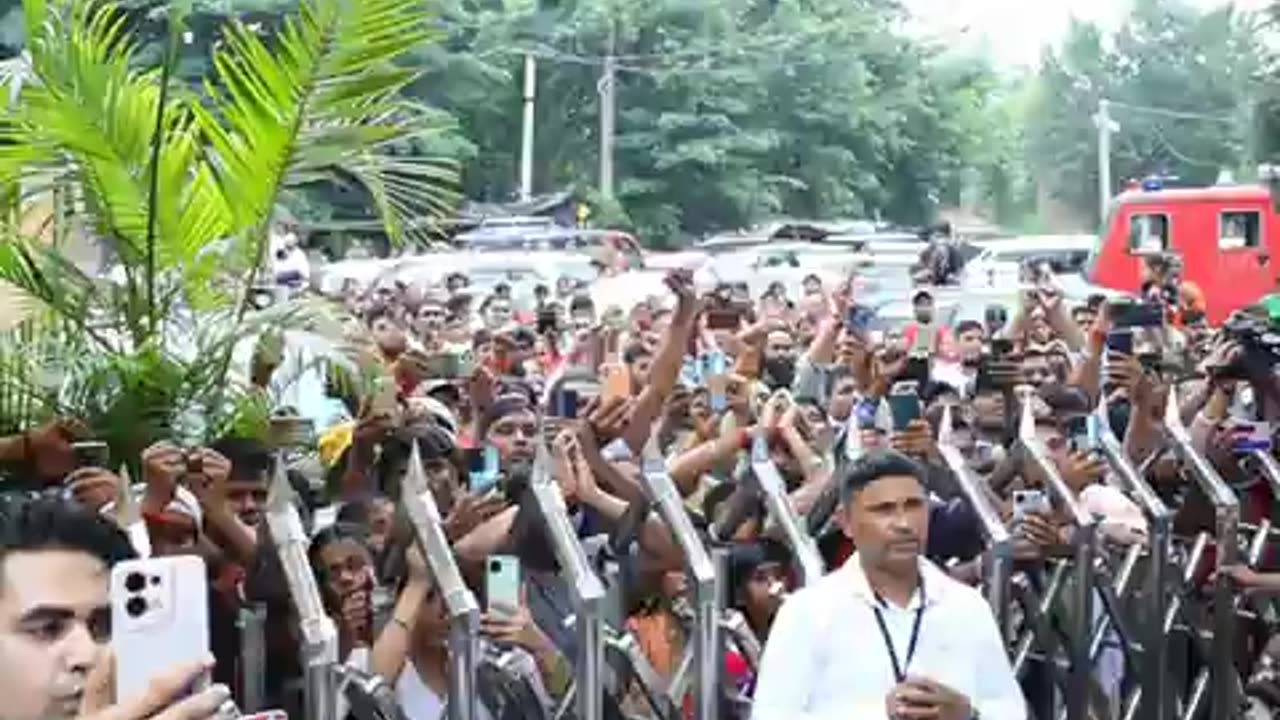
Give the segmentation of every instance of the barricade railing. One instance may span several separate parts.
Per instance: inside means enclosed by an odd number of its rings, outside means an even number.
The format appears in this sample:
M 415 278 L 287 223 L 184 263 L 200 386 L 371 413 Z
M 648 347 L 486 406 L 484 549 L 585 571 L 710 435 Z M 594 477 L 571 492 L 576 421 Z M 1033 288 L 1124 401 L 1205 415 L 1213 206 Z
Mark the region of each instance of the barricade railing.
M 449 688 L 448 720 L 473 720 L 476 716 L 476 671 L 479 653 L 479 606 L 463 578 L 444 530 L 440 512 L 428 484 L 417 442 L 413 442 L 408 469 L 401 483 L 401 500 L 413 531 L 414 539 L 429 569 L 446 607 L 450 627 L 448 639 L 449 658 L 448 673 Z
M 238 610 L 237 626 L 240 642 L 239 675 L 240 706 L 245 712 L 252 713 L 265 709 L 265 682 L 267 670 L 265 628 L 267 616 L 266 604 L 261 603 L 247 603 Z
M 1205 699 L 1211 702 L 1210 720 L 1227 720 L 1234 716 L 1239 700 L 1240 679 L 1235 667 L 1236 607 L 1233 598 L 1234 591 L 1227 573 L 1216 572 L 1213 580 L 1211 636 L 1206 664 L 1193 683 L 1182 713 L 1182 718 L 1196 718 Z M 1239 554 L 1239 502 L 1234 492 L 1224 481 L 1213 464 L 1196 449 L 1189 432 L 1182 419 L 1175 389 L 1171 387 L 1164 417 L 1164 430 L 1171 449 L 1189 471 L 1196 483 L 1215 508 L 1215 571 L 1236 564 Z M 1196 634 L 1197 628 L 1192 624 L 1192 634 Z
M 1092 676 L 1093 664 L 1090 652 L 1093 622 L 1093 602 L 1095 581 L 1096 523 L 1085 511 L 1053 462 L 1045 445 L 1037 436 L 1031 398 L 1029 393 L 1024 398 L 1017 440 L 1012 451 L 1022 457 L 1026 466 L 1036 471 L 1052 499 L 1062 510 L 1073 527 L 1070 543 L 1072 549 L 1070 597 L 1061 624 L 1067 628 L 1065 642 L 1066 677 L 1060 688 L 1067 720 L 1087 720 L 1090 702 L 1097 697 Z M 1033 626 L 1030 641 L 1041 640 L 1044 647 L 1044 665 L 1055 681 L 1060 679 L 1058 662 L 1052 645 L 1053 625 L 1044 614 L 1027 612 L 1027 618 Z M 1058 591 L 1065 583 L 1065 565 L 1059 565 L 1054 573 L 1055 577 L 1039 606 L 1043 610 L 1047 601 L 1049 612 L 1060 605 L 1056 602 Z M 1014 663 L 1027 660 L 1027 652 L 1020 646 Z M 1029 597 L 1035 595 L 1026 587 L 1023 592 Z
M 1125 719 L 1164 720 L 1170 717 L 1172 708 L 1168 683 L 1168 640 L 1163 621 L 1169 603 L 1167 591 L 1172 547 L 1172 513 L 1150 486 L 1126 454 L 1110 423 L 1108 408 L 1104 397 L 1091 419 L 1097 429 L 1097 451 L 1111 470 L 1107 478 L 1139 505 L 1148 524 L 1145 547 L 1146 581 L 1141 597 L 1141 611 L 1135 613 L 1134 624 L 1140 628 L 1136 635 L 1121 638 L 1127 652 L 1136 643 L 1140 644 L 1140 666 L 1137 670 L 1138 683 L 1123 707 Z M 1116 577 L 1115 594 L 1120 597 L 1130 594 L 1139 557 L 1140 546 L 1133 545 Z M 1109 614 L 1093 638 L 1092 656 L 1097 657 L 1110 624 Z
M 691 636 L 686 652 L 692 654 L 695 671 L 693 676 L 695 719 L 700 720 L 717 720 L 720 685 L 719 681 L 722 658 L 720 629 L 721 619 L 716 587 L 717 577 L 716 568 L 708 551 L 685 509 L 682 497 L 668 474 L 665 461 L 652 440 L 645 448 L 642 464 L 641 479 L 647 496 L 670 531 L 682 554 L 693 595 L 694 618 Z
M 682 716 L 679 705 L 667 691 L 666 684 L 657 673 L 634 637 L 628 632 L 605 628 L 605 644 L 610 656 L 615 661 L 611 664 L 618 670 L 621 677 L 630 679 L 640 690 L 656 720 L 681 720 Z
M 796 514 L 788 496 L 786 485 L 769 454 L 768 440 L 763 432 L 758 432 L 753 439 L 750 460 L 751 469 L 761 491 L 769 516 L 782 532 L 785 541 L 793 555 L 800 573 L 800 585 L 807 585 L 817 581 L 825 574 L 825 566 L 814 540 Z
M 983 565 L 982 588 L 994 614 L 1003 639 L 1007 642 L 1010 637 L 1010 581 L 1013 570 L 1013 539 L 1007 527 L 1001 519 L 984 480 L 971 470 L 961 452 L 954 442 L 952 409 L 949 404 L 945 408 L 939 431 L 937 444 L 940 455 L 978 519 L 988 548 L 987 557 Z
M 568 516 L 567 507 L 561 489 L 551 475 L 549 452 L 544 441 L 538 441 L 530 486 L 530 494 L 543 521 L 544 530 L 572 596 L 575 612 L 573 620 L 579 641 L 575 670 L 575 681 L 569 694 L 577 703 L 577 720 L 601 720 L 603 715 L 603 681 L 602 670 L 604 642 L 603 617 L 606 595 L 604 586 L 594 570 Z M 569 697 L 557 712 L 557 717 L 569 710 Z
M 282 462 L 277 463 L 265 510 L 265 517 L 298 619 L 302 640 L 301 647 L 304 682 L 304 713 L 308 720 L 339 720 L 337 701 L 338 686 L 335 668 L 339 660 L 338 634 L 334 623 L 325 611 L 314 574 L 308 560 L 309 539 L 305 532 L 296 506 L 293 501 L 294 493 L 285 475 Z

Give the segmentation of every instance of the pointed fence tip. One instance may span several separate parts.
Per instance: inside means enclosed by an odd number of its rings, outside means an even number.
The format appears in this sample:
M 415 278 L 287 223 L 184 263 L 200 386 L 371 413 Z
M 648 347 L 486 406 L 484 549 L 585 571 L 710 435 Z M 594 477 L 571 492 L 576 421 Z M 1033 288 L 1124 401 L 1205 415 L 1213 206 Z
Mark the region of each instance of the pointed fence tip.
M 266 505 L 268 510 L 280 510 L 292 503 L 294 496 L 293 488 L 288 479 L 283 458 L 277 455 L 274 464 L 273 477 L 269 488 L 268 497 Z

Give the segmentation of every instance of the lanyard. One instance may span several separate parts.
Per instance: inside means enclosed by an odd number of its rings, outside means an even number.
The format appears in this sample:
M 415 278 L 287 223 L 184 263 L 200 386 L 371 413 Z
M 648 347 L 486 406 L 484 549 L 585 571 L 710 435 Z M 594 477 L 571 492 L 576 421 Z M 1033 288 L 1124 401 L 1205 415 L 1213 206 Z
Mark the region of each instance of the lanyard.
M 900 684 L 905 681 L 906 675 L 915 653 L 917 646 L 926 600 L 923 578 L 921 576 L 919 584 L 920 604 L 916 611 L 904 663 L 900 664 L 893 640 L 889 632 L 882 610 L 886 603 L 877 593 L 875 594 L 876 604 L 873 609 L 882 638 L 890 657 L 896 682 Z

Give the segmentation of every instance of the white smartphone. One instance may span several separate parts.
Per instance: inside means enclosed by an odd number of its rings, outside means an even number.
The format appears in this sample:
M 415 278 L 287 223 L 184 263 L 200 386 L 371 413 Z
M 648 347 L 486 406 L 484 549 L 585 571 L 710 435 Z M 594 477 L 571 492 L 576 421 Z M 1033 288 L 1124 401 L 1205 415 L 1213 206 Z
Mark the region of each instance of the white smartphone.
M 115 659 L 116 698 L 134 697 L 144 692 L 152 679 L 180 665 L 202 662 L 210 655 L 208 597 L 206 567 L 202 557 L 182 556 L 125 561 L 116 565 L 111 572 L 110 591 L 112 626 L 111 646 Z M 198 691 L 208 682 L 206 678 L 189 691 Z
M 1041 490 L 1016 490 L 1012 493 L 1013 505 L 1013 513 L 1015 520 L 1020 520 L 1028 515 L 1035 514 L 1048 514 L 1051 508 L 1048 498 Z
M 510 610 L 520 607 L 520 591 L 521 583 L 520 562 L 518 557 L 502 555 L 492 555 L 487 559 L 485 577 L 486 606 L 489 613 L 506 616 L 510 614 Z

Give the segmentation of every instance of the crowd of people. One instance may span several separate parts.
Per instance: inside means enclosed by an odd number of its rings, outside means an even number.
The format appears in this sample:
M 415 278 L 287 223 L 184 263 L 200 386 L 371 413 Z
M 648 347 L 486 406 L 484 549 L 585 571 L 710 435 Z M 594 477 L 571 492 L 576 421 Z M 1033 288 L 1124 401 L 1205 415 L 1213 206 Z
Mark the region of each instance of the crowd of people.
M 1207 500 L 1162 443 L 1168 396 L 1173 392 L 1196 445 L 1240 495 L 1246 520 L 1273 519 L 1271 487 L 1241 457 L 1239 442 L 1280 413 L 1276 359 L 1258 339 L 1277 319 L 1247 309 L 1227 328 L 1213 328 L 1160 276 L 1136 302 L 1068 301 L 1046 273 L 1031 273 L 1019 307 L 991 309 L 986 321 L 941 325 L 928 289 L 914 291 L 914 320 L 905 327 L 881 327 L 849 289 L 807 282 L 800 298 L 778 287 L 757 299 L 725 286 L 700 294 L 687 273 L 668 276 L 669 295 L 623 309 L 599 307 L 570 282 L 536 291 L 537 306 L 522 313 L 503 286 L 479 298 L 460 274 L 438 287 L 347 285 L 332 303 L 348 316 L 361 367 L 381 379 L 359 384 L 335 368 L 326 378 L 324 399 L 332 409 L 303 461 L 286 473 L 310 537 L 308 557 L 327 612 L 338 628 L 341 661 L 386 682 L 408 720 L 442 719 L 449 703 L 449 625 L 441 592 L 404 516 L 399 494 L 413 458 L 420 460 L 456 562 L 483 606 L 482 644 L 519 660 L 508 668 L 531 691 L 514 701 L 481 689 L 482 718 L 545 717 L 570 694 L 580 638 L 564 621 L 574 613 L 563 575 L 528 495 L 543 458 L 592 563 L 618 563 L 616 632 L 629 632 L 662 682 L 675 676 L 693 632 L 684 554 L 648 500 L 639 474 L 645 459 L 660 455 L 703 542 L 727 551 L 727 600 L 765 650 L 758 666 L 730 642 L 724 656 L 722 718 L 1020 719 L 1055 700 L 1012 670 L 1003 634 L 979 589 L 988 548 L 979 516 L 938 449 L 944 430 L 1013 534 L 1019 571 L 1034 575 L 1069 548 L 1074 526 L 1038 468 L 1011 452 L 1020 424 L 1031 422 L 1054 467 L 1113 547 L 1142 544 L 1149 531 L 1141 508 L 1111 483 L 1089 417 L 1103 400 L 1124 451 L 1176 514 L 1179 535 L 1214 529 Z M 243 700 L 244 657 L 236 622 L 246 605 L 266 607 L 265 706 L 302 718 L 301 628 L 263 515 L 281 453 L 260 441 L 226 436 L 200 449 L 158 442 L 136 459 L 114 458 L 141 469 L 135 489 L 109 467 L 88 465 L 72 446 L 83 430 L 62 419 L 0 441 L 13 488 L 0 523 L 0 719 L 211 719 L 229 699 Z M 112 697 L 108 569 L 138 552 L 113 512 L 128 492 L 135 492 L 153 557 L 200 556 L 207 570 L 212 658 L 156 678 L 143 697 Z M 830 574 L 801 588 L 795 552 L 747 470 L 751 453 L 767 452 L 783 479 L 790 507 L 812 537 Z M 513 607 L 485 597 L 489 559 L 517 557 L 520 589 Z M 610 678 L 605 717 L 647 717 L 650 710 L 637 682 Z M 249 372 L 266 397 L 274 397 L 281 352 L 263 347 Z M 1259 593 L 1280 588 L 1280 577 L 1258 568 L 1228 568 L 1240 588 Z M 183 692 L 205 673 L 213 683 L 199 693 Z

